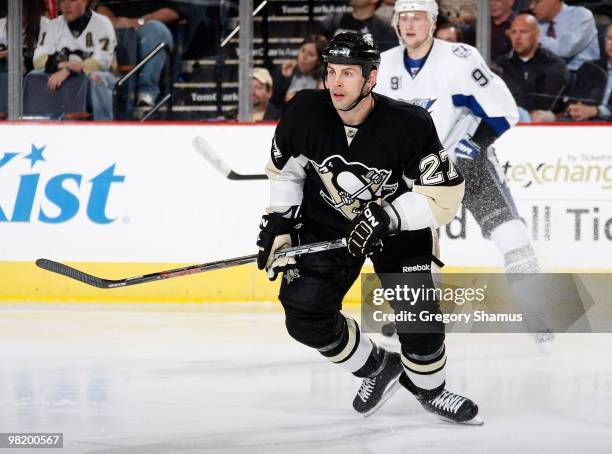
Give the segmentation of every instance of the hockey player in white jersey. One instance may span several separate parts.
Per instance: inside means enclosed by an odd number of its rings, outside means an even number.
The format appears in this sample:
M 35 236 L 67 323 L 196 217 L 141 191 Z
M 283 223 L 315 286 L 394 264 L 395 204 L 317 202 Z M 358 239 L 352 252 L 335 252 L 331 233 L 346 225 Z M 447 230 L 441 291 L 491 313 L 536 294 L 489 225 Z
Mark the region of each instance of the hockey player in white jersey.
M 464 175 L 466 182 L 466 189 L 463 203 L 479 224 L 485 237 L 491 239 L 503 255 L 507 272 L 538 272 L 539 268 L 527 229 L 520 219 L 491 147 L 494 141 L 517 122 L 518 116 L 516 103 L 504 82 L 492 73 L 476 49 L 466 44 L 446 42 L 433 37 L 438 9 L 436 0 L 397 0 L 392 24 L 402 44 L 382 53 L 376 92 L 423 107 L 429 111 L 434 121 L 442 143 Z
M 34 68 L 49 75 L 48 86 L 50 90 L 57 90 L 71 75 L 83 72 L 89 79 L 89 97 L 95 120 L 112 120 L 112 88 L 116 80 L 109 71 L 113 62 L 115 48 L 117 43 L 114 29 L 109 19 L 87 8 L 88 0 L 60 0 L 59 4 L 62 15 L 51 21 L 41 29 L 37 47 L 33 58 Z

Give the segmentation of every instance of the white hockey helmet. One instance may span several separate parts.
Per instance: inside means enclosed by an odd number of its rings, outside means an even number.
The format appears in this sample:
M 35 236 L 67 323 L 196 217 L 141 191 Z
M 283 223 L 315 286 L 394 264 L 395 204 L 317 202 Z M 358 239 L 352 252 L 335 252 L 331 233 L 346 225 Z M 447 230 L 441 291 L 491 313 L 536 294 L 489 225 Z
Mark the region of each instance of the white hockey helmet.
M 399 15 L 404 12 L 423 11 L 427 13 L 428 18 L 432 23 L 434 27 L 438 14 L 438 5 L 436 0 L 396 0 L 394 7 L 394 14 L 392 20 L 392 26 L 401 41 L 401 36 L 399 32 Z M 432 28 L 432 34 L 433 32 L 433 26 Z

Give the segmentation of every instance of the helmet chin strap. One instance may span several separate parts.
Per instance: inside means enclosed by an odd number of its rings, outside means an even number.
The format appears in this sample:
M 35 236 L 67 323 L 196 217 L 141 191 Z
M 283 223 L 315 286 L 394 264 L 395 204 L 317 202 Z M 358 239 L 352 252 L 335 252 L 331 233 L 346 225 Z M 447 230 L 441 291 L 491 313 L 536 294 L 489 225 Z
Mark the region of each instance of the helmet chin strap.
M 375 83 L 370 90 L 365 94 L 363 94 L 363 91 L 368 81 L 369 77 L 369 74 L 368 76 L 364 81 L 361 88 L 360 93 L 360 94 L 356 99 L 348 108 L 344 109 L 336 109 L 345 112 L 349 111 L 355 108 L 361 101 L 369 96 L 372 92 L 376 85 Z M 326 82 L 326 78 L 323 79 L 323 84 L 326 90 L 327 89 L 328 89 Z
M 367 83 L 367 79 L 366 79 L 363 84 L 360 91 L 360 94 L 356 99 L 348 108 L 344 109 L 338 109 L 338 110 L 345 112 L 349 111 L 355 108 L 360 102 L 371 94 L 374 87 L 374 86 L 365 94 L 363 94 L 363 91 Z

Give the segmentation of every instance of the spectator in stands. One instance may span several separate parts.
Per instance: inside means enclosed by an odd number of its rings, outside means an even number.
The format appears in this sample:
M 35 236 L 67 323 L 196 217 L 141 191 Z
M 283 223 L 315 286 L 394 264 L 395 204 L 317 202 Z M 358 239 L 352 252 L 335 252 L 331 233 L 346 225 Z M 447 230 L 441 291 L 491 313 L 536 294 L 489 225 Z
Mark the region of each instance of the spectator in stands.
M 584 61 L 597 59 L 599 55 L 599 48 L 596 25 L 593 15 L 589 10 L 581 6 L 568 6 L 561 0 L 532 0 L 530 5 L 533 13 L 539 22 L 540 34 L 540 42 L 542 46 L 565 59 L 570 71 L 576 71 Z
M 87 6 L 89 0 L 59 0 L 59 7 L 62 15 L 51 21 L 41 30 L 38 44 L 33 57 L 33 68 L 49 74 L 47 85 L 50 91 L 58 90 L 66 80 L 74 74 L 85 73 L 90 80 L 88 93 L 95 120 L 112 120 L 112 88 L 116 80 L 109 70 L 111 66 L 116 45 L 115 31 L 107 18 L 90 10 Z
M 353 9 L 351 13 L 339 13 L 326 17 L 321 26 L 321 34 L 325 35 L 328 40 L 339 33 L 350 31 L 365 35 L 370 35 L 379 48 L 381 52 L 389 49 L 397 45 L 398 39 L 396 34 L 389 22 L 384 21 L 374 14 L 380 0 L 350 0 L 350 4 Z
M 287 61 L 281 67 L 277 67 L 273 73 L 273 86 L 274 88 L 271 102 L 278 107 L 283 107 L 285 103 L 291 99 L 298 91 L 307 88 L 313 89 L 317 87 L 318 80 L 322 78 L 322 63 L 321 54 L 322 50 L 328 43 L 327 39 L 321 35 L 313 35 L 306 38 L 300 46 L 296 60 Z
M 567 109 L 568 114 L 574 121 L 597 120 L 604 120 L 608 121 L 611 119 L 612 103 L 612 25 L 609 25 L 606 30 L 605 39 L 605 47 L 606 57 L 598 60 L 586 62 L 580 67 L 577 73 L 577 78 L 576 85 L 570 95 L 570 103 Z
M 500 75 L 507 84 L 519 107 L 520 121 L 531 121 L 535 122 L 552 121 L 556 120 L 555 113 L 563 111 L 562 96 L 567 89 L 569 81 L 569 72 L 563 59 L 543 47 L 538 43 L 540 31 L 536 20 L 531 14 L 519 14 L 513 21 L 508 32 L 511 40 L 513 51 L 507 55 L 499 57 L 495 62 L 501 70 Z
M 490 0 L 491 28 L 490 32 L 491 56 L 492 61 L 503 55 L 508 54 L 512 49 L 510 40 L 506 33 L 510 27 L 515 15 L 513 11 L 513 5 L 516 0 Z M 472 23 L 465 31 L 463 41 L 471 45 L 476 45 L 476 24 Z
M 435 33 L 435 37 L 442 40 L 454 43 L 463 42 L 463 36 L 462 32 L 458 26 L 453 24 L 449 22 L 437 28 Z
M 132 1 L 100 0 L 96 11 L 108 17 L 116 29 L 136 29 L 138 40 L 138 59 L 140 60 L 161 43 L 165 42 L 173 49 L 174 43 L 172 34 L 168 26 L 179 21 L 182 15 L 177 6 L 167 1 Z M 165 54 L 161 52 L 143 67 L 139 75 L 137 90 L 137 103 L 142 106 L 153 106 L 160 92 L 159 84 L 161 75 L 165 64 Z
M 279 121 L 281 110 L 270 102 L 273 90 L 273 81 L 269 71 L 264 68 L 254 68 L 252 74 L 251 97 L 252 95 L 252 111 L 251 122 L 270 121 Z M 239 114 L 237 108 L 227 113 L 225 117 L 229 120 L 235 120 Z
M 33 70 L 32 60 L 41 28 L 45 26 L 49 21 L 45 16 L 45 5 L 43 0 L 24 0 L 22 13 L 23 15 L 23 66 L 26 72 Z M 4 5 L 0 5 L 0 71 L 7 71 L 8 45 L 8 25 L 6 17 L 2 17 L 3 13 L 6 14 L 6 1 Z
M 273 80 L 268 70 L 264 68 L 255 68 L 252 73 L 252 100 L 253 104 L 252 119 L 253 122 L 264 121 L 277 121 L 280 117 L 281 111 L 270 102 L 273 90 Z

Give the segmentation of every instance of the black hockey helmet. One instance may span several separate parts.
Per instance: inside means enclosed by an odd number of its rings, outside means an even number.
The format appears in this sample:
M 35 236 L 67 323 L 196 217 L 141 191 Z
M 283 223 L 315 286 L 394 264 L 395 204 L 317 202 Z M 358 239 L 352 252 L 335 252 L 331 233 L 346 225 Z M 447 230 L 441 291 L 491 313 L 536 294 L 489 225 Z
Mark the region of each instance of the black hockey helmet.
M 352 65 L 361 65 L 363 75 L 367 80 L 370 74 L 373 69 L 377 69 L 380 63 L 380 52 L 370 35 L 364 35 L 353 32 L 343 32 L 333 37 L 327 47 L 323 49 L 322 54 L 325 72 L 327 72 L 327 64 L 332 63 Z

